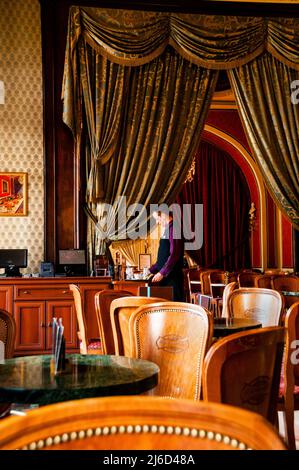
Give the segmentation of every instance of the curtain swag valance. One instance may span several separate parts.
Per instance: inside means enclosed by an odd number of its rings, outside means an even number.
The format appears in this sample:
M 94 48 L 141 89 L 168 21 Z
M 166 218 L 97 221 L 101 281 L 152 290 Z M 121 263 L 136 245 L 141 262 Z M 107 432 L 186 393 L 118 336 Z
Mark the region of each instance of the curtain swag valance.
M 71 58 L 79 38 L 83 36 L 88 43 L 111 61 L 122 65 L 135 66 L 145 64 L 160 55 L 168 44 L 172 45 L 180 54 L 193 63 L 212 69 L 230 69 L 245 64 L 266 50 L 282 62 L 299 70 L 299 57 L 298 53 L 299 39 L 299 18 L 271 18 L 184 14 L 92 8 L 71 7 L 69 19 L 68 44 L 67 57 Z
M 81 123 L 74 116 L 73 102 L 80 101 L 80 90 L 78 72 L 82 43 L 87 44 L 96 52 L 116 64 L 131 66 L 139 66 L 147 63 L 162 54 L 169 44 L 183 57 L 193 63 L 208 69 L 230 69 L 244 65 L 267 50 L 273 56 L 290 67 L 299 70 L 299 18 L 270 18 L 185 14 L 93 8 L 85 8 L 74 6 L 70 8 L 62 94 L 64 101 L 64 121 L 72 130 L 75 136 L 80 133 Z M 81 110 L 76 109 L 77 113 L 81 114 Z

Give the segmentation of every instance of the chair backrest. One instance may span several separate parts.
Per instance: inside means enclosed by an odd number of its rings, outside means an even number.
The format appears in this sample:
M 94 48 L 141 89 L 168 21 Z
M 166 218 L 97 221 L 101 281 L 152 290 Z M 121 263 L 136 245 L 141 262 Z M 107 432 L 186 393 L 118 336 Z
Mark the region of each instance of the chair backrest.
M 0 309 L 0 340 L 4 345 L 4 358 L 12 358 L 14 354 L 15 343 L 16 331 L 16 325 L 15 320 L 11 314 L 4 309 Z
M 262 327 L 276 326 L 280 324 L 283 312 L 284 300 L 280 293 L 274 290 L 258 288 L 240 288 L 230 293 L 227 300 L 228 312 L 228 316 L 236 318 L 247 318 L 254 319 L 262 323 Z
M 283 381 L 281 381 L 281 392 L 283 396 L 284 403 L 285 433 L 286 440 L 290 449 L 296 449 L 294 426 L 294 414 L 295 406 L 294 387 L 299 385 L 299 348 L 298 350 L 299 342 L 299 300 L 288 309 L 285 317 L 286 337 L 286 342 L 285 355 L 283 363 Z
M 201 292 L 201 288 L 200 271 L 201 273 L 202 269 L 189 269 L 187 272 L 188 287 L 189 291 L 189 295 L 190 295 L 195 292 Z
M 223 295 L 224 288 L 228 280 L 228 274 L 224 271 L 218 270 L 220 271 L 214 271 L 210 272 L 208 276 L 208 280 L 210 288 L 211 296 L 214 297 L 222 297 Z M 223 284 L 223 286 L 217 285 L 215 284 Z
M 227 317 L 229 316 L 227 302 L 229 296 L 231 292 L 232 292 L 238 288 L 238 282 L 231 282 L 225 286 L 223 293 L 223 300 L 222 317 L 228 318 Z
M 129 356 L 131 351 L 129 332 L 129 319 L 132 313 L 137 310 L 140 306 L 160 302 L 165 302 L 165 299 L 153 297 L 132 296 L 130 297 L 125 297 L 113 300 L 110 307 L 110 317 L 114 341 L 115 354 L 120 355 Z
M 74 284 L 69 284 L 69 288 L 73 295 L 76 314 L 78 326 L 79 331 L 77 332 L 80 344 L 80 354 L 87 354 L 88 342 L 88 338 L 86 321 L 85 316 L 83 312 L 82 299 L 80 290 L 78 286 Z
M 255 287 L 256 285 L 256 278 L 260 276 L 261 274 L 262 273 L 250 272 L 240 272 L 238 276 L 238 282 L 240 287 Z
M 209 274 L 214 271 L 219 271 L 219 269 L 203 269 L 200 273 L 201 289 L 201 293 L 205 295 L 212 295 L 211 291 L 210 286 Z
M 103 354 L 115 354 L 115 349 L 111 322 L 110 317 L 110 308 L 112 301 L 118 298 L 132 296 L 134 295 L 131 292 L 123 290 L 118 290 L 106 289 L 108 290 L 103 290 L 95 294 L 95 308 L 99 330 L 99 334 L 101 341 L 102 346 Z
M 299 348 L 298 350 L 299 342 L 299 300 L 288 309 L 285 319 L 285 326 L 287 331 L 286 352 L 286 356 L 287 360 L 283 363 L 291 372 L 293 376 L 293 380 L 296 385 L 299 385 Z M 290 374 L 285 370 L 284 374 L 285 378 Z M 292 394 L 294 389 L 291 386 Z
M 232 405 L 251 410 L 260 414 L 274 424 L 277 416 L 277 406 L 282 358 L 284 346 L 284 339 L 285 331 L 283 327 L 273 327 L 234 334 L 220 340 L 212 345 L 205 358 L 203 370 L 203 396 L 204 400 Z
M 272 281 L 273 287 L 275 290 L 282 291 L 286 291 L 291 292 L 289 291 L 299 292 L 299 277 L 294 275 L 277 275 L 279 276 L 274 276 Z
M 211 341 L 213 329 L 213 322 L 212 315 L 202 307 L 197 305 L 177 302 L 166 302 L 141 307 L 132 314 L 129 321 L 130 344 L 132 348 L 130 357 L 147 359 L 159 365 L 160 369 L 159 384 L 151 393 L 162 396 L 184 398 L 196 400 L 200 399 L 202 366 L 204 356 Z
M 151 450 L 155 449 L 164 450 L 172 449 L 183 450 L 242 450 L 246 449 L 261 450 L 287 450 L 275 429 L 260 416 L 248 411 L 225 405 L 215 403 L 193 402 L 189 400 L 175 399 L 169 400 L 158 397 L 126 396 L 84 399 L 44 406 L 32 411 L 24 416 L 9 417 L 0 423 L 0 450 L 24 449 L 65 450 Z
M 265 275 L 260 275 L 255 278 L 255 287 L 263 288 L 272 289 L 273 286 L 272 281 L 273 276 L 270 274 L 263 274 Z

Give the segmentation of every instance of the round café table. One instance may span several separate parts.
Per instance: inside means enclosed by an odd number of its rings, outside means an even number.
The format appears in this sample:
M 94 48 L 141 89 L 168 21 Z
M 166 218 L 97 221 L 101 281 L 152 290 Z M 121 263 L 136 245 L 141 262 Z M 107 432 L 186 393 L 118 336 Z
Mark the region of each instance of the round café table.
M 299 291 L 281 291 L 281 294 L 285 296 L 288 296 L 299 297 Z
M 52 403 L 91 397 L 140 394 L 156 386 L 158 382 L 159 366 L 149 361 L 138 359 L 133 359 L 121 356 L 97 355 L 86 355 L 74 354 L 66 356 L 66 366 L 65 370 L 55 375 L 53 371 L 53 355 L 27 356 L 5 360 L 0 366 L 0 402 L 5 403 L 35 404 L 44 405 Z
M 256 320 L 244 318 L 234 318 L 230 319 L 224 318 L 215 318 L 214 321 L 214 330 L 213 337 L 219 338 L 227 336 L 235 333 L 258 328 L 262 327 L 262 324 Z

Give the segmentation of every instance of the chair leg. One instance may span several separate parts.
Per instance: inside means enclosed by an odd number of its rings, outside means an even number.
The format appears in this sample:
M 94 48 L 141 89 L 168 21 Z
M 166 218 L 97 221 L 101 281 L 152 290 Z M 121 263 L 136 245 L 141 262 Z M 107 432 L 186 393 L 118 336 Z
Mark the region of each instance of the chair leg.
M 289 405 L 289 407 L 286 403 L 285 407 L 284 414 L 283 412 L 285 431 L 286 441 L 288 445 L 289 450 L 296 450 L 296 443 L 294 429 L 294 405 Z
M 11 408 L 11 404 L 9 403 L 2 403 L 4 404 L 0 404 L 0 419 L 4 418 L 10 415 Z

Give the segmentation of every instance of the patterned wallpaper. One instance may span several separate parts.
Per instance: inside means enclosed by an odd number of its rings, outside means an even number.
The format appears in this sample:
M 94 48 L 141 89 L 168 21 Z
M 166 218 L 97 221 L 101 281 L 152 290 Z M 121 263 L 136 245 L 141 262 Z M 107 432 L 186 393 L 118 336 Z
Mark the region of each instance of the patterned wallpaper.
M 42 103 L 42 67 L 41 44 L 40 8 L 38 0 L 0 0 L 0 80 L 4 82 L 5 90 L 5 103 L 0 105 L 0 172 L 28 172 L 28 215 L 21 217 L 7 217 L 0 216 L 0 248 L 28 248 L 28 269 L 21 272 L 38 272 L 40 263 L 43 259 L 44 237 L 43 138 Z

